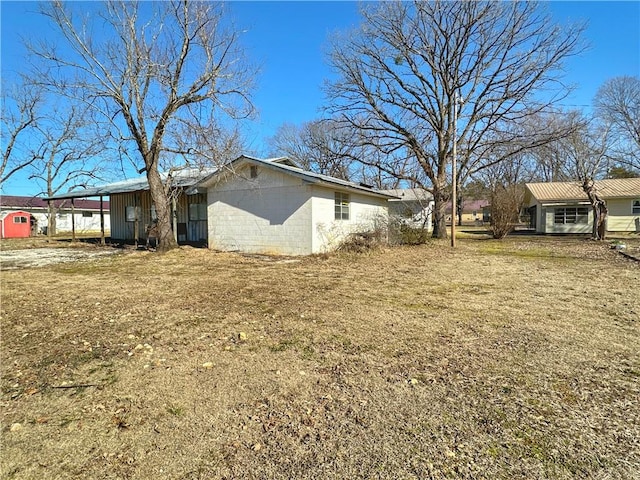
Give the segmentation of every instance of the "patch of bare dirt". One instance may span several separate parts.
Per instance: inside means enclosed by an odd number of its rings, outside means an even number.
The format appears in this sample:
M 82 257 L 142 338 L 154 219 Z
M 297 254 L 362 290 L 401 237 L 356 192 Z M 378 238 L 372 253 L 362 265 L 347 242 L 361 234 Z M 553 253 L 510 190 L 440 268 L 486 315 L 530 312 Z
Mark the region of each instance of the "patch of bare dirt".
M 0 269 L 7 270 L 26 268 L 41 267 L 61 263 L 79 261 L 84 261 L 121 253 L 121 251 L 111 248 L 100 249 L 94 248 L 31 248 L 25 249 L 4 250 L 0 251 Z

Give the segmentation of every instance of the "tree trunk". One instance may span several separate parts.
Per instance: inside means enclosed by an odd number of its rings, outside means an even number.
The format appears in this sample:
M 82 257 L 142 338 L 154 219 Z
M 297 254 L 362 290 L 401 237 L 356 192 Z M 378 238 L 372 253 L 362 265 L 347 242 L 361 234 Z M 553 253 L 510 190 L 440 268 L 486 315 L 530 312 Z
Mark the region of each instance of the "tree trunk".
M 173 233 L 171 225 L 171 213 L 172 215 L 171 201 L 166 192 L 159 173 L 156 169 L 147 168 L 147 177 L 150 189 L 151 197 L 155 207 L 157 217 L 158 239 L 158 243 L 157 252 L 165 252 L 178 247 L 178 245 Z
M 606 222 L 608 213 L 608 209 L 605 202 L 598 194 L 593 180 L 588 178 L 583 181 L 582 188 L 588 197 L 592 207 L 594 215 L 592 230 L 592 240 L 604 240 L 606 235 Z
M 56 220 L 57 210 L 52 202 L 50 200 L 48 207 L 47 237 L 50 237 L 56 234 Z
M 446 226 L 446 210 L 448 197 L 438 185 L 434 184 L 433 188 L 434 206 L 434 225 L 432 237 L 435 238 L 446 239 L 448 236 Z M 452 214 L 452 221 L 454 221 L 454 217 Z

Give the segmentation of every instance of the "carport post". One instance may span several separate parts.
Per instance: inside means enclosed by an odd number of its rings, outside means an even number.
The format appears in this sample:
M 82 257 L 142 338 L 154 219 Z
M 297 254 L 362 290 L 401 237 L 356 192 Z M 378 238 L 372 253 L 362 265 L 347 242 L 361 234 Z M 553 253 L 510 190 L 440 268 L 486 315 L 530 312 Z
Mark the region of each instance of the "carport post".
M 101 235 L 101 245 L 105 245 L 105 240 L 104 219 L 103 198 L 103 196 L 100 196 L 100 215 Z
M 72 197 L 71 202 L 71 207 L 72 219 L 71 217 L 72 223 L 72 242 L 75 242 L 76 240 L 75 225 L 75 215 L 74 204 L 74 200 Z

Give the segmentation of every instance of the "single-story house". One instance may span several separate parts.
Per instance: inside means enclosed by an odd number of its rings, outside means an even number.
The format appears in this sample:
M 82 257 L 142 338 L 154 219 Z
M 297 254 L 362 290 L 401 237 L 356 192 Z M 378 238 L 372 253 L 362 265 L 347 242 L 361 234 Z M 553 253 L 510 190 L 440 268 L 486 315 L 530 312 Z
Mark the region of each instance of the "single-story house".
M 56 211 L 56 232 L 70 232 L 74 227 L 77 232 L 100 231 L 101 227 L 100 218 L 100 202 L 96 200 L 84 199 L 73 200 L 73 204 L 69 199 L 53 201 Z M 5 209 L 18 209 L 28 212 L 32 215 L 34 226 L 32 234 L 47 233 L 49 212 L 48 203 L 45 199 L 39 197 L 25 196 L 15 196 L 3 195 L 0 199 L 0 208 Z M 103 202 L 104 223 L 109 224 L 109 202 Z
M 394 197 L 359 184 L 303 170 L 286 158 L 264 159 L 243 155 L 221 168 L 175 170 L 171 175 L 171 183 L 176 191 L 173 202 L 173 221 L 174 233 L 179 243 L 204 243 L 214 249 L 252 253 L 274 253 L 292 255 L 319 253 L 335 249 L 349 234 L 373 229 L 388 217 L 387 200 Z M 57 198 L 105 195 L 110 197 L 111 215 L 111 239 L 127 241 L 145 239 L 146 227 L 152 223 L 155 214 L 146 177 L 142 177 L 82 191 L 69 192 Z
M 579 182 L 550 182 L 548 183 L 529 183 L 525 185 L 525 206 L 528 210 L 530 215 L 530 227 L 539 233 L 591 233 L 593 222 L 593 211 L 587 196 Z M 640 178 L 626 178 L 624 179 L 614 179 L 598 180 L 594 183 L 598 193 L 605 202 L 608 210 L 606 229 L 610 232 L 640 232 Z
M 475 225 L 489 222 L 490 218 L 487 214 L 489 205 L 489 201 L 481 199 L 463 199 L 462 204 L 461 220 L 463 225 Z M 451 204 L 449 203 L 446 208 L 446 216 L 447 222 L 451 222 Z
M 0 238 L 27 238 L 31 236 L 32 232 L 32 217 L 28 212 L 22 211 L 0 211 Z
M 423 228 L 427 230 L 432 230 L 432 219 L 434 207 L 433 195 L 426 190 L 419 188 L 410 188 L 408 189 L 396 189 L 382 190 L 380 191 L 398 198 L 391 198 L 388 202 L 389 216 L 407 224 L 408 225 L 415 228 Z

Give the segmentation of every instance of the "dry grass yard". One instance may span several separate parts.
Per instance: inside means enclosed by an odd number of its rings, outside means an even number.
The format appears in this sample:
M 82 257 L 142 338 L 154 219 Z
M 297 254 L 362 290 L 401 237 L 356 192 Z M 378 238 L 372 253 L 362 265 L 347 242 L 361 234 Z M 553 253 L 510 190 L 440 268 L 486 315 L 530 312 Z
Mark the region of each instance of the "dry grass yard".
M 148 252 L 133 252 L 86 261 L 2 272 L 2 374 L 0 475 L 2 479 L 411 479 L 636 479 L 640 477 L 640 265 L 615 253 L 609 246 L 580 239 L 516 237 L 500 242 L 480 237 L 461 239 L 455 252 L 439 241 L 418 247 L 388 249 L 371 253 L 273 259 L 182 248 L 162 256 Z

